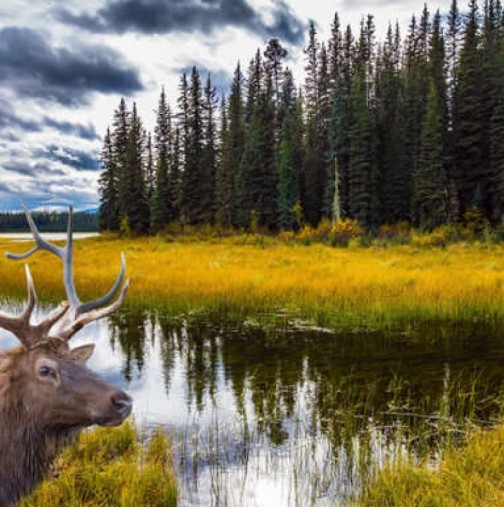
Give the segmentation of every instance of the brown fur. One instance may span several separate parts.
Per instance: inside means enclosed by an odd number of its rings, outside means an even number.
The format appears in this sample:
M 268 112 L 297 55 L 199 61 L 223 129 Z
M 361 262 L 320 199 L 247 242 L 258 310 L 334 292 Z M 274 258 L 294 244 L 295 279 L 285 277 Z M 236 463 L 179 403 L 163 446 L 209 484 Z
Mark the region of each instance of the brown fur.
M 70 350 L 66 341 L 54 338 L 37 345 L 30 350 L 20 347 L 7 352 L 0 351 L 0 507 L 11 507 L 24 495 L 30 493 L 46 474 L 54 459 L 65 444 L 77 436 L 82 429 L 95 424 L 109 426 L 121 424 L 131 410 L 131 400 L 126 394 L 118 390 L 87 368 L 84 363 L 91 354 L 94 346 L 87 346 Z

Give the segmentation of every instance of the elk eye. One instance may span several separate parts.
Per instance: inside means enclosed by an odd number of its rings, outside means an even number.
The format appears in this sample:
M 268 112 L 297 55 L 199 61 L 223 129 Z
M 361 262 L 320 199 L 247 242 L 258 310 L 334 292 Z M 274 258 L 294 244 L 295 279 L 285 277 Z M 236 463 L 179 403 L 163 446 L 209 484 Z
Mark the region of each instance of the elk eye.
M 43 366 L 41 367 L 40 367 L 38 372 L 41 377 L 45 377 L 54 376 L 54 371 L 51 367 L 47 366 Z

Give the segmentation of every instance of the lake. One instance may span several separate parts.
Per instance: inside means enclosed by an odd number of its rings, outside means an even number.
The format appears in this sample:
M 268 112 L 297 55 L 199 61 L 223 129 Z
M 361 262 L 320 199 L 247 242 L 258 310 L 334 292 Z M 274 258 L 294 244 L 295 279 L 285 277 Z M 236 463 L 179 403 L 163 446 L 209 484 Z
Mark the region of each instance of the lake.
M 389 333 L 355 331 L 336 333 L 291 319 L 280 326 L 261 326 L 254 318 L 243 322 L 214 322 L 202 315 L 172 320 L 157 312 L 124 311 L 110 319 L 91 324 L 73 339 L 74 346 L 94 341 L 98 347 L 88 366 L 133 395 L 135 422 L 147 431 L 160 425 L 173 435 L 174 461 L 180 483 L 180 506 L 298 507 L 347 505 L 359 492 L 362 485 L 383 463 L 406 455 L 431 460 L 434 467 L 445 446 L 457 444 L 474 425 L 491 425 L 501 416 L 504 397 L 504 338 L 495 329 L 442 327 Z M 2 331 L 0 348 L 8 348 L 17 342 Z M 1 309 L 14 310 L 4 303 Z

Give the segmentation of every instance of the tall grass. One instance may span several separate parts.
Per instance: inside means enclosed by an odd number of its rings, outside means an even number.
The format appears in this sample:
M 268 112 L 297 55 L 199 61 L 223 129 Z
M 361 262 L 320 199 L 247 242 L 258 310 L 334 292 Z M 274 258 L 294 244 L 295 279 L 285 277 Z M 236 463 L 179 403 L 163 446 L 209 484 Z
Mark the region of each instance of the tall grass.
M 119 269 L 119 252 L 125 251 L 131 283 L 128 304 L 143 307 L 158 306 L 170 313 L 204 310 L 226 316 L 230 314 L 242 316 L 272 312 L 313 319 L 318 325 L 334 326 L 338 325 L 383 327 L 440 321 L 500 323 L 504 320 L 504 246 L 456 244 L 445 248 L 419 249 L 409 246 L 337 249 L 318 244 L 305 246 L 265 238 L 257 244 L 244 244 L 243 237 L 221 239 L 214 242 L 164 242 L 158 238 L 122 240 L 112 238 L 83 240 L 76 242 L 76 284 L 81 297 L 94 297 L 107 291 Z M 43 299 L 56 299 L 64 297 L 58 260 L 43 251 L 34 255 L 29 261 L 38 291 Z M 2 257 L 0 261 L 0 291 L 4 296 L 25 297 L 23 266 Z M 4 242 L 0 242 L 0 250 L 23 251 L 29 244 Z
M 146 446 L 138 441 L 138 436 L 133 424 L 127 421 L 120 428 L 108 429 L 98 428 L 82 434 L 79 442 L 69 447 L 57 461 L 52 477 L 45 481 L 32 496 L 22 501 L 18 507 L 95 507 L 99 506 L 116 507 L 175 507 L 177 503 L 177 488 L 176 481 L 171 465 L 168 440 L 161 432 L 155 433 Z
M 500 506 L 504 505 L 504 426 L 487 432 L 478 432 L 469 438 L 468 444 L 460 449 L 448 451 L 437 470 L 427 465 L 414 466 L 407 461 L 384 469 L 366 489 L 363 498 L 358 504 L 362 507 L 467 507 Z

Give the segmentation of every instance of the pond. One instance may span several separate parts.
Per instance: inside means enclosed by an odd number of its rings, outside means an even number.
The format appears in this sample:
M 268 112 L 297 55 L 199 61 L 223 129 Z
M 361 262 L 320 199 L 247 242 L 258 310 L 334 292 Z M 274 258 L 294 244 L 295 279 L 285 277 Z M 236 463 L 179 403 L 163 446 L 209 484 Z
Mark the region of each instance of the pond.
M 385 333 L 356 331 L 336 333 L 288 319 L 279 326 L 262 326 L 253 319 L 243 322 L 214 322 L 203 316 L 172 320 L 157 312 L 124 312 L 113 318 L 90 325 L 72 340 L 77 345 L 93 341 L 98 346 L 89 366 L 129 392 L 134 398 L 136 424 L 148 430 L 160 424 L 173 435 L 174 459 L 180 483 L 180 506 L 279 507 L 346 505 L 358 495 L 364 481 L 386 462 L 408 454 L 419 459 L 430 459 L 434 466 L 445 446 L 458 443 L 473 425 L 491 425 L 501 414 L 504 398 L 504 338 L 497 331 L 479 328 L 435 328 L 405 332 Z M 8 348 L 16 342 L 4 332 L 0 336 L 0 348 Z

